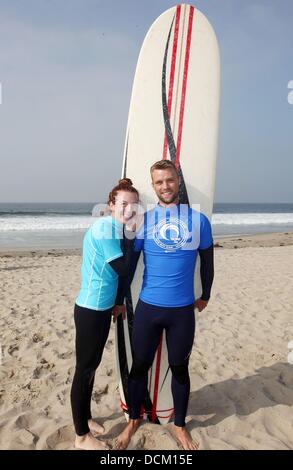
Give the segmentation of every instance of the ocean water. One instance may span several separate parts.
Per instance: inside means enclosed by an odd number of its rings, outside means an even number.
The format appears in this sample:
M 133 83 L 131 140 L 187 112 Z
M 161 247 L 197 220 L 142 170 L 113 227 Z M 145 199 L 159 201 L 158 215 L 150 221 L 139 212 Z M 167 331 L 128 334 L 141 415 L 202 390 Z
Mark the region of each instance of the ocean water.
M 96 203 L 4 203 L 0 203 L 0 251 L 11 249 L 66 248 L 81 248 L 83 236 L 86 229 L 97 219 L 91 214 Z M 283 204 L 232 204 L 228 203 L 222 204 L 214 204 L 212 220 L 213 232 L 215 238 L 223 236 L 293 231 L 293 203 Z

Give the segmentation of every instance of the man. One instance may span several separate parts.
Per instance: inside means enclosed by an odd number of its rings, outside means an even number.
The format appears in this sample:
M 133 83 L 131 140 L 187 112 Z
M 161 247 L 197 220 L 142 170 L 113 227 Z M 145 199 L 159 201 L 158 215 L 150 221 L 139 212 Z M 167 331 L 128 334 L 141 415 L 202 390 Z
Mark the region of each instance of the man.
M 152 210 L 146 213 L 143 227 L 137 235 L 135 246 L 136 252 L 143 251 L 145 268 L 142 288 L 134 317 L 132 341 L 133 349 L 133 363 L 129 378 L 129 422 L 117 440 L 117 449 L 126 449 L 140 422 L 140 414 L 146 391 L 148 370 L 151 366 L 163 331 L 165 328 L 169 363 L 172 373 L 172 392 L 174 403 L 174 424 L 172 430 L 179 444 L 186 450 L 196 450 L 200 445 L 192 439 L 185 426 L 185 421 L 190 391 L 190 382 L 188 364 L 194 340 L 195 326 L 195 307 L 201 312 L 208 305 L 213 278 L 213 242 L 210 222 L 204 215 L 184 205 L 179 204 L 179 177 L 175 166 L 170 160 L 163 160 L 154 164 L 151 168 L 152 186 L 159 200 L 158 205 Z M 194 300 L 194 272 L 198 252 L 201 259 L 201 276 L 203 291 L 201 298 Z

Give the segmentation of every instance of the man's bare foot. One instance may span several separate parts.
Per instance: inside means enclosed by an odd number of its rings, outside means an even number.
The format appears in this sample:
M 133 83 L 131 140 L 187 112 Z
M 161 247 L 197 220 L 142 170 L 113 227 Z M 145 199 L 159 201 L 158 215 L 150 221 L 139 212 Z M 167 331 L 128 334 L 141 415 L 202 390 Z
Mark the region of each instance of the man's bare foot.
M 199 448 L 199 442 L 193 439 L 192 438 L 190 434 L 187 430 L 186 427 L 181 427 L 173 425 L 172 428 L 172 433 L 177 441 L 182 447 L 185 450 L 198 450 Z
M 108 448 L 106 444 L 98 440 L 93 436 L 91 432 L 90 432 L 83 436 L 76 436 L 75 443 L 75 447 L 76 449 L 87 450 L 107 450 Z
M 134 419 L 130 419 L 124 430 L 122 431 L 118 437 L 116 442 L 116 446 L 115 446 L 117 450 L 125 450 L 128 446 L 133 435 L 134 435 L 140 424 L 141 420 L 137 419 L 133 420 Z
M 88 425 L 90 430 L 93 435 L 100 435 L 104 433 L 105 431 L 104 427 L 96 422 L 92 419 L 89 419 L 88 421 Z

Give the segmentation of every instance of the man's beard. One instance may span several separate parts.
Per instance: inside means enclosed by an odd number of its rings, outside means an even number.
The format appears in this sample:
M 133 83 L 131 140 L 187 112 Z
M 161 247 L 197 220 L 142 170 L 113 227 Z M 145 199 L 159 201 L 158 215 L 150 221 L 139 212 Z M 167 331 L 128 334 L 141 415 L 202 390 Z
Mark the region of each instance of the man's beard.
M 165 198 L 160 195 L 158 195 L 159 200 L 164 203 L 167 204 L 171 204 L 175 202 L 178 198 L 179 193 L 174 193 L 173 197 L 172 198 L 168 200 L 164 199 Z

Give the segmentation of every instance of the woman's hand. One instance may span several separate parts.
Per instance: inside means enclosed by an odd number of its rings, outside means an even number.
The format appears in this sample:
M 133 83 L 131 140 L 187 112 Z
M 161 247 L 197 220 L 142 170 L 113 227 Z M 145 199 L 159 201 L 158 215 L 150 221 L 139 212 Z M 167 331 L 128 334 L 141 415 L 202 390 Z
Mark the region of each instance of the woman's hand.
M 113 321 L 113 323 L 115 323 L 117 319 L 121 314 L 123 319 L 123 321 L 126 317 L 126 309 L 125 305 L 115 305 L 112 311 Z
M 134 232 L 134 233 L 138 231 L 142 225 L 144 220 L 144 212 L 142 212 L 139 208 L 132 212 L 132 217 L 126 222 L 125 227 L 128 232 Z

